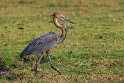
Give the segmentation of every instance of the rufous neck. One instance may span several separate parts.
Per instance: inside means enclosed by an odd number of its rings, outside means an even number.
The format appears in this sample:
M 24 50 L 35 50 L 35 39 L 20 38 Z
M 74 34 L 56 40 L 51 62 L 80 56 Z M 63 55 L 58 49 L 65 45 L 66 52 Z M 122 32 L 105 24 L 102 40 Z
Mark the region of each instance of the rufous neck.
M 55 26 L 58 28 L 60 28 L 62 32 L 61 35 L 61 36 L 65 36 L 66 34 L 66 32 L 64 28 L 61 24 L 58 23 L 58 18 L 53 17 L 53 21 Z

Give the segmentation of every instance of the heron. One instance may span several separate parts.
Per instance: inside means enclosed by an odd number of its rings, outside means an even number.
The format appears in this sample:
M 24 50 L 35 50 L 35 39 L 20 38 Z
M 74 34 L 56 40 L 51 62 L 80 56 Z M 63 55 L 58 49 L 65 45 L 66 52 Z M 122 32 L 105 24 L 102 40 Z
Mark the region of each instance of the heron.
M 66 39 L 67 33 L 67 27 L 64 25 L 59 23 L 58 20 L 61 20 L 75 24 L 75 22 L 74 22 L 63 15 L 59 13 L 56 13 L 56 12 L 51 15 L 52 16 L 54 25 L 59 29 L 61 29 L 61 34 L 59 35 L 54 32 L 49 32 L 49 33 L 39 37 L 39 38 L 34 39 L 31 43 L 30 42 L 28 46 L 27 44 L 27 47 L 21 52 L 20 57 L 22 60 L 25 56 L 33 54 L 41 54 L 40 58 L 38 58 L 38 60 L 36 62 L 35 68 L 35 72 L 37 72 L 38 66 L 43 57 L 44 54 L 47 54 L 49 63 L 51 68 L 58 72 L 60 75 L 61 73 L 61 72 L 55 68 L 51 60 L 51 56 L 52 56 L 50 52 L 51 48 L 53 48 L 53 47 L 61 42 L 62 42 Z

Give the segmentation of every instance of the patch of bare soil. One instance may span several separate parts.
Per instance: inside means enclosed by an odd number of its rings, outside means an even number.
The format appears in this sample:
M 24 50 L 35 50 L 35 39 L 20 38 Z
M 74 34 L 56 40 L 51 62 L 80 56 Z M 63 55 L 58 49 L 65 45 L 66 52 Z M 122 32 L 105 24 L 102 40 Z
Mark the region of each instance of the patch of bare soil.
M 0 78 L 3 74 L 4 75 L 11 70 L 9 69 L 11 68 L 5 67 L 0 67 Z
M 3 59 L 4 58 L 0 57 L 0 77 L 4 75 L 11 70 L 10 69 L 10 68 L 6 66 L 5 65 L 3 61 Z

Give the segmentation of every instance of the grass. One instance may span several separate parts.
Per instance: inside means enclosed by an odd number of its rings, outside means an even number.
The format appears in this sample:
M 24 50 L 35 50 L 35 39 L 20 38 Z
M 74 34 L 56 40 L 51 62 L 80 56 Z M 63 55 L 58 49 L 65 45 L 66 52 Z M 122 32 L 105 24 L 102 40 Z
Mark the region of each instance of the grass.
M 110 83 L 123 83 L 124 81 L 124 23 L 124 0 L 86 0 L 88 1 L 82 0 L 42 0 L 0 0 L 0 56 L 2 59 L 1 65 L 3 62 L 5 66 L 10 67 L 11 71 L 0 77 L 0 82 L 22 82 L 26 83 L 28 82 L 35 83 L 39 83 L 43 82 L 48 83 L 50 82 L 55 83 L 105 83 L 103 82 Z M 59 34 L 60 32 L 51 22 L 52 20 L 50 16 L 53 12 L 58 12 L 62 13 L 67 17 L 75 21 L 76 21 L 77 25 L 73 25 L 66 23 L 67 26 L 72 26 L 76 28 L 69 30 L 67 38 L 63 43 L 58 45 L 52 49 L 53 62 L 56 66 L 62 73 L 62 75 L 57 75 L 57 73 L 50 68 L 48 63 L 44 63 L 40 65 L 40 70 L 37 76 L 35 76 L 33 71 L 34 65 L 35 60 L 23 64 L 19 59 L 19 55 L 29 42 L 38 37 L 49 32 L 55 32 Z M 31 55 L 30 57 L 35 59 L 38 57 Z

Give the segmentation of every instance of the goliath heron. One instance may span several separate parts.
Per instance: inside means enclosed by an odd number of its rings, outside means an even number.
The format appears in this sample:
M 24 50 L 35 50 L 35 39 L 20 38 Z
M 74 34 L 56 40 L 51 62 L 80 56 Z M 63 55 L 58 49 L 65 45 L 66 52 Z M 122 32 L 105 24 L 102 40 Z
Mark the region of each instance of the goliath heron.
M 62 24 L 60 24 L 58 23 L 58 19 L 69 22 L 74 24 L 76 23 L 72 21 L 62 15 L 63 14 L 57 13 L 53 13 L 55 14 L 52 14 L 54 24 L 57 28 L 61 29 L 62 32 L 61 35 L 57 35 L 57 34 L 53 32 L 49 32 L 49 33 L 42 36 L 34 40 L 24 49 L 20 55 L 20 57 L 21 59 L 25 57 L 27 55 L 35 54 L 38 53 L 42 54 L 40 58 L 38 59 L 36 65 L 35 70 L 37 73 L 37 69 L 39 64 L 43 57 L 43 55 L 45 52 L 48 56 L 48 60 L 50 64 L 51 68 L 52 68 L 60 74 L 61 74 L 53 65 L 51 61 L 51 58 L 50 49 L 54 46 L 63 41 L 64 41 L 65 37 L 66 39 L 67 31 L 67 27 Z

